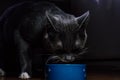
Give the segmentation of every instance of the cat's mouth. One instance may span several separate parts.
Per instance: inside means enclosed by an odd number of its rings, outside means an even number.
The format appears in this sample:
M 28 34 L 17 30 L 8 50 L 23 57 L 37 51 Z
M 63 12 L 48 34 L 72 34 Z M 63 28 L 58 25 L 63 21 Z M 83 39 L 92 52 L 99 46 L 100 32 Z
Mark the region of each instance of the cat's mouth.
M 75 60 L 75 56 L 72 54 L 66 54 L 62 55 L 57 55 L 51 56 L 47 59 L 46 64 L 50 62 L 51 64 L 51 60 L 54 64 L 55 63 L 59 62 L 57 63 L 61 62 L 66 63 L 71 62 Z
M 63 52 L 65 53 L 61 52 L 62 53 L 64 54 L 59 54 L 60 52 L 59 53 L 52 55 L 49 57 L 48 58 L 46 62 L 46 64 L 50 62 L 50 64 L 52 60 L 53 63 L 59 63 L 60 62 L 67 63 L 75 61 L 75 59 L 79 59 L 81 55 L 82 55 L 87 52 L 87 48 L 83 49 L 83 51 L 79 53 L 75 54 L 77 53 L 67 53 Z

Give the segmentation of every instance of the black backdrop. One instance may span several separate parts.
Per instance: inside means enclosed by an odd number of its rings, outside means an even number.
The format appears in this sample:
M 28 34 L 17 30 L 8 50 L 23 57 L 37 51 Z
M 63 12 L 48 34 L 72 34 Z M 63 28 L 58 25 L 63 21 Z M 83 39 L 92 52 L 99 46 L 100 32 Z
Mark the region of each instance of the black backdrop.
M 110 65 L 120 67 L 120 61 L 119 63 L 120 55 L 120 9 L 120 0 L 47 0 L 45 1 L 50 1 L 54 3 L 58 6 L 63 10 L 68 13 L 72 14 L 76 16 L 78 16 L 89 10 L 90 12 L 90 20 L 87 28 L 88 38 L 87 45 L 89 49 L 88 48 L 88 53 L 86 54 L 84 59 L 91 59 L 96 61 L 97 60 L 101 62 L 95 62 L 95 64 L 99 63 L 106 65 Z M 8 7 L 12 5 L 26 0 L 1 0 L 0 3 L 0 14 L 2 14 L 4 10 Z M 41 1 L 39 0 L 32 0 L 35 1 Z M 104 61 L 108 61 L 107 63 Z

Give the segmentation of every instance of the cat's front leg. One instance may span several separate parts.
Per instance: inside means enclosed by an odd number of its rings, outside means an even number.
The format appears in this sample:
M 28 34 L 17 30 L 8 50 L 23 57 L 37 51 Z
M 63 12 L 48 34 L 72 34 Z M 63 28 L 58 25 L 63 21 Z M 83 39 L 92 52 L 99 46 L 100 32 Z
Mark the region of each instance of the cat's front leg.
M 19 78 L 24 79 L 28 79 L 32 77 L 30 76 L 32 72 L 31 71 L 31 60 L 30 55 L 28 49 L 29 51 L 29 45 L 21 36 L 19 32 L 20 31 L 16 31 L 15 38 L 18 50 L 20 63 L 21 72 L 19 76 Z
M 19 77 L 19 78 L 23 79 L 27 79 L 31 78 L 31 72 L 32 74 L 31 69 L 31 61 L 29 57 L 28 59 L 29 56 L 25 53 L 21 53 L 20 56 L 21 69 L 21 73 Z

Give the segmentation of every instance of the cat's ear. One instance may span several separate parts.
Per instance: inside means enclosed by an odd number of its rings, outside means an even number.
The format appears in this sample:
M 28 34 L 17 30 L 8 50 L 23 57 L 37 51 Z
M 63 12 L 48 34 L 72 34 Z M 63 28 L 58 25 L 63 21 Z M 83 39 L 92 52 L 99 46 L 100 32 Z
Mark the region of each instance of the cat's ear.
M 57 31 L 57 27 L 56 29 L 55 24 L 59 21 L 59 17 L 52 14 L 48 12 L 46 12 L 46 15 L 48 20 L 54 29 Z
M 88 23 L 89 15 L 89 11 L 86 12 L 82 15 L 76 18 L 77 21 L 79 25 L 79 30 L 78 28 L 79 34 L 79 36 L 81 37 L 82 45 L 81 43 L 82 47 L 86 47 L 85 46 L 87 39 L 86 27 Z
M 82 26 L 87 24 L 88 23 L 89 15 L 89 11 L 86 12 L 80 16 L 76 18 L 75 18 L 79 25 L 79 28 L 83 27 Z

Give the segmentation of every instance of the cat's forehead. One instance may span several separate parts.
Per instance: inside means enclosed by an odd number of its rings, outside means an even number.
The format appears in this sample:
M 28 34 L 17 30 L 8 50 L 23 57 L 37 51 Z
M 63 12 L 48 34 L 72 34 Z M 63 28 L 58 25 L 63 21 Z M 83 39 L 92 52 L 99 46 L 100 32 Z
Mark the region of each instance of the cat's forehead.
M 58 28 L 59 31 L 65 32 L 69 32 L 74 31 L 78 28 L 79 28 L 79 25 L 77 21 L 73 15 L 56 15 L 55 17 L 57 21 L 55 27 Z
M 54 18 L 59 22 L 66 24 L 68 23 L 68 24 L 72 22 L 76 22 L 75 17 L 75 16 L 67 14 L 63 15 L 55 15 Z

